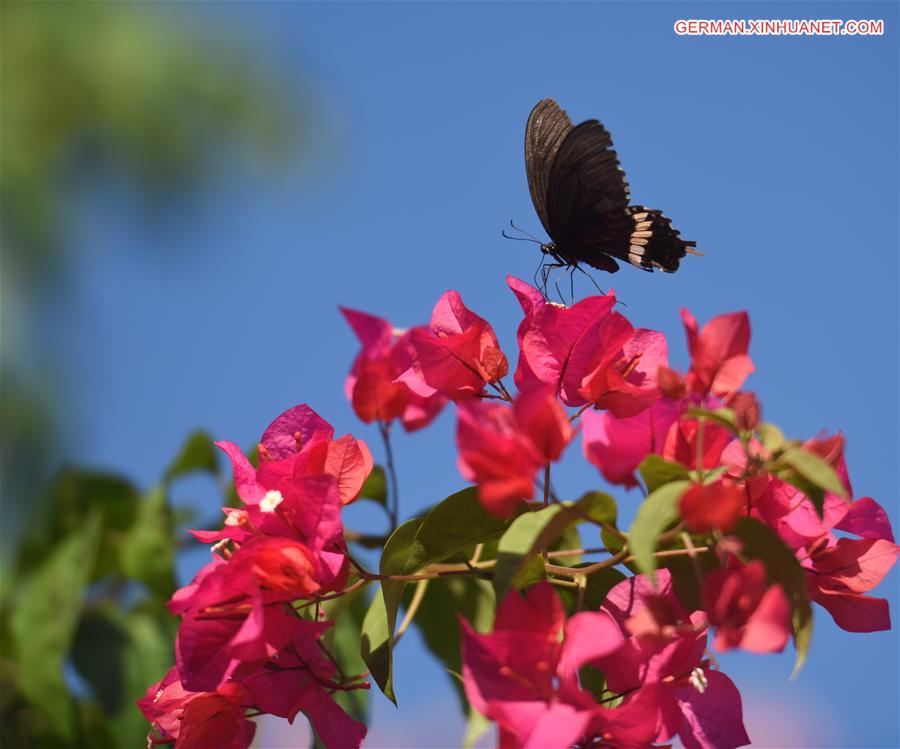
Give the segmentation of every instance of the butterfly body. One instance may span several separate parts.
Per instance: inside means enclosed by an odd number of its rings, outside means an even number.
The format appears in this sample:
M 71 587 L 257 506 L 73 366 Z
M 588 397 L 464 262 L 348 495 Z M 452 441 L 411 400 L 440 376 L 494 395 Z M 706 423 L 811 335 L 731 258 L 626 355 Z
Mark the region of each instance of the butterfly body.
M 535 208 L 551 241 L 540 246 L 543 253 L 553 257 L 557 265 L 578 267 L 579 262 L 610 273 L 618 270 L 618 259 L 647 271 L 658 269 L 675 273 L 681 259 L 696 243 L 680 239 L 680 234 L 660 211 L 629 203 L 630 191 L 608 132 L 598 120 L 589 120 L 575 126 L 564 111 L 551 99 L 544 99 L 533 108 L 526 125 L 525 146 L 526 169 L 529 187 Z

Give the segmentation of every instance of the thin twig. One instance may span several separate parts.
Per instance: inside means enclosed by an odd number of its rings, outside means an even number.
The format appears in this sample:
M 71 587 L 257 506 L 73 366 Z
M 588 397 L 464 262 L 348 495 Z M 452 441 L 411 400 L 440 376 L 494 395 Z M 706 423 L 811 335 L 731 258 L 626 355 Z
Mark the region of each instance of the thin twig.
M 393 641 L 395 647 L 412 622 L 421 603 L 424 597 L 429 580 L 425 579 L 418 582 L 415 591 L 408 607 L 406 610 L 405 615 L 394 636 Z
M 379 428 L 385 448 L 387 467 L 389 477 L 391 493 L 389 505 L 389 515 L 391 527 L 391 532 L 397 528 L 398 524 L 399 502 L 398 481 L 394 463 L 393 454 L 390 438 L 389 425 L 382 421 L 379 421 Z

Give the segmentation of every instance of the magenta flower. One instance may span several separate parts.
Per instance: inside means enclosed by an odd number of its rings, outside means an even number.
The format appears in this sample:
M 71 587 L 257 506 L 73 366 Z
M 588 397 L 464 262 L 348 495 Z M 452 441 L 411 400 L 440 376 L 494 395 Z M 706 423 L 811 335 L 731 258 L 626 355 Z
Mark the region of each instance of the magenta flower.
M 616 300 L 614 294 L 586 298 L 569 308 L 548 302 L 535 288 L 509 275 L 507 282 L 521 304 L 525 316 L 518 329 L 519 360 L 514 380 L 518 388 L 523 391 L 540 383 L 551 386 L 565 404 L 577 407 L 588 402 L 580 392 L 586 378 L 598 369 L 612 362 L 632 337 L 633 330 L 625 318 L 618 314 L 610 315 Z
M 461 620 L 463 639 L 463 677 L 467 697 L 474 708 L 497 723 L 500 734 L 499 746 L 506 748 L 566 749 L 584 738 L 599 713 L 593 697 L 578 686 L 577 671 L 585 663 L 611 652 L 622 642 L 622 634 L 610 615 L 600 612 L 578 613 L 567 622 L 558 598 L 548 583 L 540 583 L 529 590 L 524 598 L 514 591 L 506 596 L 498 609 L 493 634 L 477 634 L 465 620 Z
M 697 320 L 684 308 L 681 313 L 687 336 L 689 351 L 692 361 L 687 378 L 688 389 L 693 393 L 704 396 L 710 394 L 723 398 L 739 390 L 745 379 L 755 369 L 748 355 L 750 336 L 750 324 L 746 312 L 731 313 L 718 316 L 709 321 L 698 334 Z
M 436 392 L 427 392 L 424 396 L 397 379 L 413 365 L 414 355 L 409 332 L 398 333 L 387 320 L 361 312 L 341 307 L 341 312 L 356 334 L 362 346 L 346 381 L 345 390 L 358 417 L 365 423 L 380 421 L 386 424 L 398 418 L 406 431 L 414 431 L 428 425 L 446 403 L 446 397 Z
M 670 428 L 676 421 L 682 409 L 681 404 L 661 399 L 637 416 L 620 419 L 608 412 L 585 412 L 582 417 L 583 443 L 585 458 L 600 470 L 605 478 L 612 483 L 631 487 L 638 486 L 634 474 L 642 460 L 650 453 L 661 453 Z
M 704 606 L 708 614 L 710 624 L 718 629 L 713 645 L 722 652 L 737 647 L 748 651 L 761 653 L 780 652 L 786 645 L 792 633 L 791 617 L 792 613 L 791 605 L 780 585 L 770 584 L 764 564 L 757 559 L 746 564 L 714 571 L 704 579 L 703 594 Z
M 411 365 L 399 380 L 406 383 L 412 390 L 424 396 L 436 391 L 456 400 L 468 398 L 482 391 L 485 385 L 495 383 L 508 373 L 508 364 L 492 328 L 488 323 L 465 306 L 458 292 L 449 290 L 441 296 L 434 308 L 429 326 L 413 328 L 410 332 L 410 342 L 415 354 Z
M 229 682 L 210 692 L 187 691 L 181 682 L 176 668 L 172 668 L 161 681 L 148 687 L 145 698 L 138 701 L 137 705 L 156 731 L 156 736 L 151 734 L 148 744 L 174 743 L 174 749 L 207 749 L 214 746 L 223 749 L 245 749 L 250 746 L 255 733 L 256 725 L 245 717 L 245 706 L 248 695 L 240 684 Z
M 711 670 L 704 657 L 707 640 L 705 616 L 701 612 L 687 613 L 674 596 L 668 570 L 659 570 L 655 588 L 643 574 L 621 582 L 610 591 L 603 606 L 623 628 L 633 633 L 617 650 L 596 662 L 604 673 L 609 689 L 627 695 L 622 708 L 640 699 L 646 722 L 659 728 L 655 741 L 667 741 L 677 734 L 685 746 L 694 749 L 732 749 L 750 743 L 743 725 L 740 694 L 729 678 L 720 671 Z
M 293 619 L 293 632 L 286 646 L 278 652 L 276 657 L 268 660 L 242 679 L 241 683 L 250 695 L 256 708 L 264 712 L 287 719 L 291 724 L 300 711 L 307 716 L 320 739 L 328 749 L 358 749 L 366 733 L 365 725 L 353 719 L 337 704 L 332 696 L 334 692 L 369 688 L 368 682 L 352 682 L 348 684 L 336 680 L 337 668 L 334 662 L 325 655 L 318 640 L 330 627 L 332 623 L 316 623 Z
M 536 472 L 543 466 L 559 458 L 573 433 L 568 417 L 549 387 L 539 386 L 518 396 L 511 406 L 493 401 L 468 400 L 458 403 L 457 440 L 460 470 L 467 479 L 478 484 L 480 498 L 489 511 L 501 517 L 509 517 L 520 501 L 533 497 Z

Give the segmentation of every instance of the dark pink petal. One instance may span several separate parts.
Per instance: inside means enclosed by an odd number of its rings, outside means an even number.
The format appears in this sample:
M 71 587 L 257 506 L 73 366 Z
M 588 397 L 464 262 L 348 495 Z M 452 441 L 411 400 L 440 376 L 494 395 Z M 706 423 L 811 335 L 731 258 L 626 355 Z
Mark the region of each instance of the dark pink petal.
M 847 632 L 863 632 L 886 631 L 891 629 L 891 625 L 888 600 L 851 593 L 844 593 L 821 589 L 814 593 L 813 599 L 827 610 L 832 616 L 836 624 Z
M 387 355 L 391 346 L 393 334 L 392 326 L 387 320 L 362 312 L 342 307 L 338 307 L 362 345 L 364 353 L 374 358 Z
M 722 672 L 706 670 L 705 674 L 709 685 L 702 694 L 687 682 L 672 689 L 684 716 L 679 735 L 686 749 L 732 749 L 749 744 L 750 740 L 743 725 L 741 697 L 733 682 Z
M 218 441 L 214 444 L 227 455 L 232 465 L 236 490 L 239 497 L 243 502 L 255 504 L 265 495 L 265 489 L 256 481 L 256 470 L 240 448 L 234 443 L 226 441 Z
M 720 479 L 708 484 L 694 484 L 682 495 L 679 506 L 682 518 L 689 529 L 699 533 L 705 533 L 715 528 L 726 532 L 730 530 L 744 511 L 746 503 L 745 492 L 740 487 Z
M 664 335 L 656 331 L 644 329 L 637 329 L 630 340 L 624 346 L 622 355 L 613 370 L 608 370 L 605 384 L 606 392 L 593 397 L 593 393 L 586 400 L 595 400 L 598 408 L 606 409 L 619 418 L 629 418 L 642 412 L 662 395 L 658 385 L 657 377 L 661 368 L 668 368 L 668 347 Z M 584 387 L 590 386 L 586 379 Z
M 178 749 L 208 749 L 213 746 L 219 749 L 245 749 L 251 745 L 257 725 L 245 717 L 245 709 L 239 702 L 214 692 L 210 694 L 198 695 L 185 704 L 177 745 Z
M 325 472 L 337 479 L 340 500 L 341 504 L 345 505 L 353 501 L 358 497 L 364 483 L 373 469 L 373 459 L 365 441 L 357 440 L 350 435 L 346 435 L 329 444 L 325 466 Z
M 569 308 L 548 303 L 532 302 L 531 297 L 525 296 L 523 306 L 526 310 L 526 318 L 519 327 L 520 360 L 514 381 L 521 390 L 527 389 L 536 381 L 549 385 L 558 391 L 563 401 L 569 405 L 582 405 L 585 399 L 578 392 L 586 375 L 594 368 L 598 350 L 603 348 L 602 326 L 615 303 L 615 297 L 612 293 L 604 297 L 589 297 Z M 514 288 L 522 303 L 524 296 Z
M 574 434 L 567 414 L 556 398 L 551 388 L 547 386 L 538 386 L 517 396 L 513 405 L 513 410 L 517 427 L 530 441 L 545 462 L 556 461 Z
M 565 614 L 558 596 L 549 583 L 543 581 L 528 589 L 524 596 L 515 591 L 507 593 L 497 610 L 495 621 L 495 630 L 523 631 L 532 634 L 536 634 L 555 641 L 562 630 L 565 622 Z
M 750 617 L 745 628 L 740 646 L 745 650 L 758 653 L 779 652 L 785 647 L 791 635 L 791 605 L 785 593 L 779 585 L 775 584 L 768 588 L 755 612 Z
M 681 404 L 660 400 L 639 415 L 625 419 L 619 419 L 607 412 L 600 413 L 589 411 L 582 415 L 584 453 L 589 462 L 598 467 L 608 481 L 630 487 L 637 486 L 634 474 L 639 464 L 649 453 L 661 453 L 666 435 L 682 409 Z
M 744 312 L 721 315 L 714 318 L 698 333 L 696 320 L 686 310 L 682 310 L 682 318 L 685 326 L 692 363 L 688 378 L 688 385 L 692 392 L 704 395 L 708 393 L 723 397 L 737 391 L 754 368 L 748 354 L 750 331 L 749 319 Z
M 261 439 L 260 443 L 267 453 L 269 458 L 276 460 L 287 458 L 298 452 L 303 445 L 318 435 L 324 435 L 329 439 L 333 438 L 334 431 L 333 427 L 306 404 L 302 404 L 292 408 L 278 416 L 266 429 Z
M 890 521 L 884 509 L 872 498 L 864 497 L 852 503 L 846 515 L 835 527 L 842 530 L 867 538 L 881 539 L 894 543 L 894 537 Z
M 567 621 L 565 628 L 565 637 L 558 667 L 558 675 L 564 679 L 574 679 L 581 667 L 609 654 L 616 650 L 624 640 L 622 630 L 611 615 L 605 611 L 598 612 L 579 612 Z
M 491 717 L 501 725 L 511 737 L 500 746 L 504 749 L 569 749 L 583 736 L 592 717 L 592 713 L 561 702 L 507 702 L 493 704 Z
M 479 496 L 486 509 L 499 517 L 508 517 L 522 500 L 530 499 L 533 494 L 536 474 L 543 460 L 530 441 L 519 432 L 512 409 L 508 406 L 490 402 L 473 400 L 458 403 L 457 443 L 460 469 L 464 476 L 479 485 Z
M 896 561 L 900 548 L 891 542 L 872 538 L 856 539 L 840 538 L 836 545 L 814 556 L 813 561 L 817 575 L 819 586 L 840 592 L 851 592 L 860 593 L 868 591 L 878 585 Z

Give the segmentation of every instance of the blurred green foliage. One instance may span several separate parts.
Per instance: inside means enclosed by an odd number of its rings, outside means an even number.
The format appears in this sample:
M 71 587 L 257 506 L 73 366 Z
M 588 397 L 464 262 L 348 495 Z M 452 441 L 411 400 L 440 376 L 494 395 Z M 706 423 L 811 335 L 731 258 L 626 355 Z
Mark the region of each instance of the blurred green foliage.
M 164 605 L 175 589 L 174 565 L 178 548 L 175 517 L 169 498 L 170 483 L 186 475 L 203 471 L 221 481 L 211 439 L 203 433 L 192 434 L 157 486 L 143 494 L 125 478 L 111 474 L 67 469 L 60 473 L 48 492 L 43 522 L 33 524 L 23 539 L 14 573 L 4 568 L 3 606 L 0 615 L 0 739 L 4 747 L 23 749 L 34 747 L 143 747 L 148 726 L 133 703 L 171 666 L 177 621 Z
M 186 10 L 140 3 L 4 1 L 0 4 L 0 211 L 2 331 L 0 422 L 3 561 L 0 598 L 0 742 L 8 747 L 141 747 L 147 727 L 132 703 L 171 666 L 175 622 L 163 605 L 174 588 L 175 522 L 168 500 L 168 484 L 185 473 L 217 470 L 209 437 L 194 434 L 157 487 L 146 493 L 119 475 L 67 469 L 50 484 L 47 471 L 60 459 L 58 402 L 65 373 L 42 344 L 41 311 L 52 297 L 64 292 L 73 249 L 68 239 L 79 197 L 101 176 L 110 174 L 155 206 L 199 192 L 217 176 L 222 155 L 235 153 L 264 165 L 279 165 L 303 135 L 295 103 L 282 94 L 291 89 L 253 43 L 239 43 L 216 30 L 190 34 L 176 14 Z

